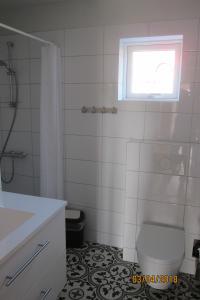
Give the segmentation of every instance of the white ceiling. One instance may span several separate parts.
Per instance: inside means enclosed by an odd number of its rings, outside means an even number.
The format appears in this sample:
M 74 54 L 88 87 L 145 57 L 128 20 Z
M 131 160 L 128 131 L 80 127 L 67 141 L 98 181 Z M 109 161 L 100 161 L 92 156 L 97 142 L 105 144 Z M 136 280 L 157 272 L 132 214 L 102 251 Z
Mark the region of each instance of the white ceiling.
M 0 7 L 9 8 L 21 6 L 25 6 L 37 4 L 51 3 L 62 2 L 67 0 L 0 0 Z

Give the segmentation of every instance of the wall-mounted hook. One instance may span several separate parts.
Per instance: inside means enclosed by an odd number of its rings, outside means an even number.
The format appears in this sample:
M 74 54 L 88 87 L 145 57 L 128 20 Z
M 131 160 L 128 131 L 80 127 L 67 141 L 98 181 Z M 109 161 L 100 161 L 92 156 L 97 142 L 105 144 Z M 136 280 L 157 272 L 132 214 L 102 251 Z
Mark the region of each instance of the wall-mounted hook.
M 93 113 L 96 113 L 97 111 L 96 107 L 94 105 L 91 109 L 92 114 Z
M 106 113 L 106 108 L 104 107 L 102 107 L 101 110 L 102 113 Z
M 87 113 L 88 110 L 87 107 L 83 106 L 81 110 L 82 113 Z
M 115 114 L 117 113 L 117 108 L 116 107 L 112 107 L 112 113 Z

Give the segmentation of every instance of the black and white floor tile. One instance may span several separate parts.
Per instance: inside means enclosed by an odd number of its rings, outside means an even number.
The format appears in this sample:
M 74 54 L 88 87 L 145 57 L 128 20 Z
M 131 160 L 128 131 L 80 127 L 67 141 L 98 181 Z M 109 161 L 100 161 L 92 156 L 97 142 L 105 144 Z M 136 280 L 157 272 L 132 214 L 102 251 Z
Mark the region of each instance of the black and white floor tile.
M 141 273 L 138 264 L 134 263 L 124 262 L 122 259 L 122 250 L 117 248 L 98 244 L 86 242 L 82 248 L 76 249 L 67 249 L 67 282 L 58 299 L 59 300 L 138 300 L 193 300 L 200 299 L 200 282 L 195 280 L 193 276 L 185 274 L 179 274 L 179 283 L 171 286 L 168 290 L 163 291 L 154 289 L 145 284 L 136 284 L 132 283 L 131 277 L 136 274 L 140 275 Z

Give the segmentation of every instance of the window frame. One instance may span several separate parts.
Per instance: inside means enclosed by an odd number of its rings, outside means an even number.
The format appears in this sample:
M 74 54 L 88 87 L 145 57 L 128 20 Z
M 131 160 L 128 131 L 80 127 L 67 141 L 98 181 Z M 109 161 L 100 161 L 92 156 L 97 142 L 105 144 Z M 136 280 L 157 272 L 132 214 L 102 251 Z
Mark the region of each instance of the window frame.
M 175 102 L 179 101 L 180 87 L 181 75 L 182 55 L 182 51 L 183 35 L 174 35 L 172 36 L 160 36 L 152 37 L 132 38 L 120 39 L 119 58 L 118 93 L 118 101 L 152 101 Z M 130 53 L 133 53 L 133 50 L 140 51 L 148 51 L 148 49 L 152 51 L 168 50 L 175 49 L 175 59 L 174 82 L 174 88 L 172 94 L 166 93 L 130 93 L 131 71 L 131 62 L 129 61 Z

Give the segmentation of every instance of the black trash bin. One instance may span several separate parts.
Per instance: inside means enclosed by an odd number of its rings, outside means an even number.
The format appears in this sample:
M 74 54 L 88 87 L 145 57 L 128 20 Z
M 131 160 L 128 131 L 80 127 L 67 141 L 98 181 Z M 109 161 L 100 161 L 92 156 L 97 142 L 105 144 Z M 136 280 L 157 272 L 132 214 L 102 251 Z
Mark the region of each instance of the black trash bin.
M 66 209 L 65 215 L 66 229 L 66 247 L 69 248 L 79 248 L 82 246 L 84 239 L 84 238 L 85 216 L 83 211 L 74 209 Z

